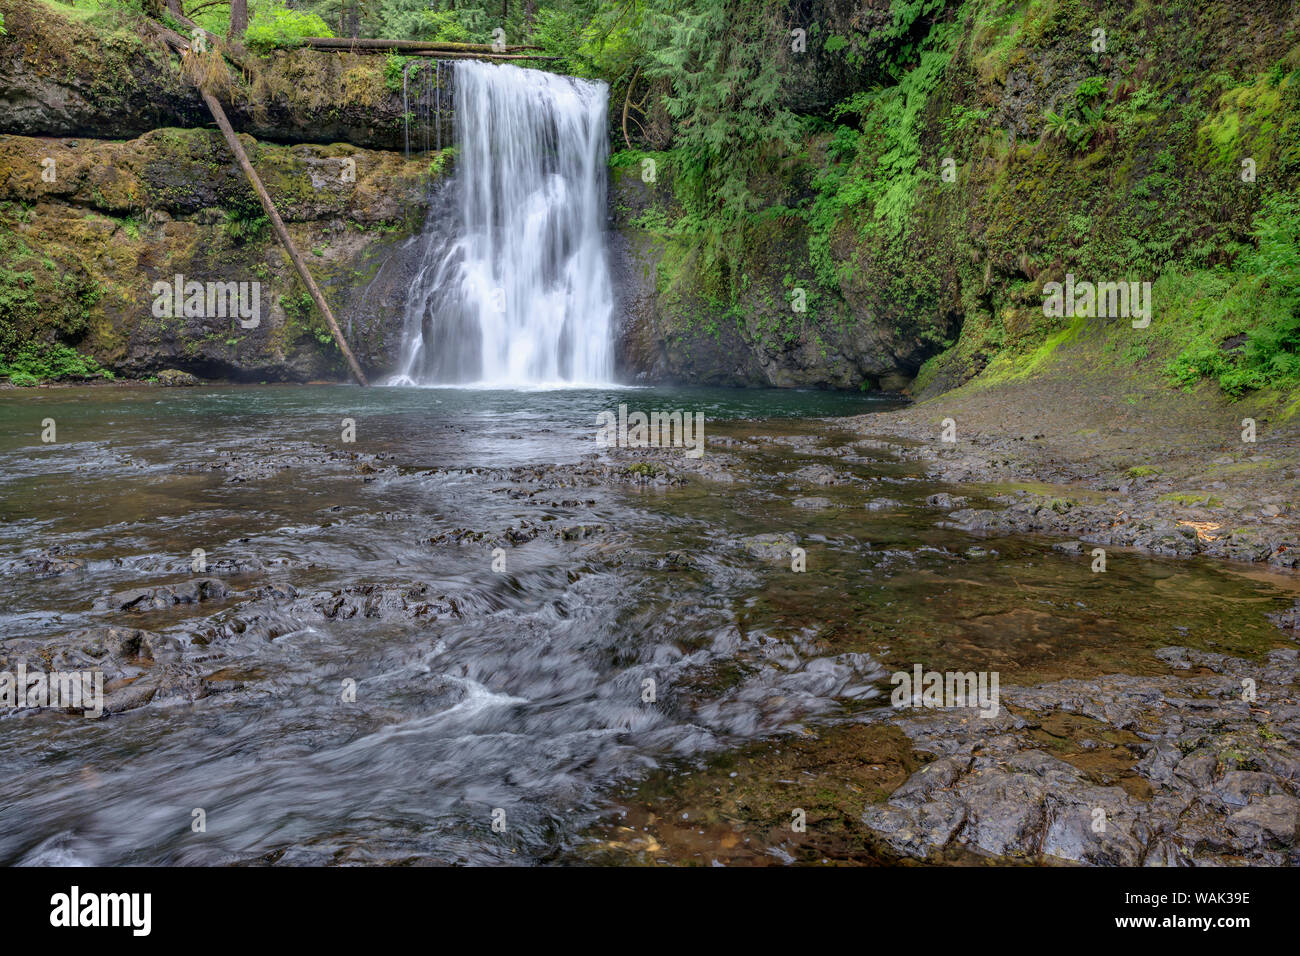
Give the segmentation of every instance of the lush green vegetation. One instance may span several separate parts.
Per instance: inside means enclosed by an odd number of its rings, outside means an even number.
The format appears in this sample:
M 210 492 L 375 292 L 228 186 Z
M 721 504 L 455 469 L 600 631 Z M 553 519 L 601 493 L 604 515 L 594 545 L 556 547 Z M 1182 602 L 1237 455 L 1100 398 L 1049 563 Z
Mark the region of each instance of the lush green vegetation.
M 1300 383 L 1297 255 L 1300 177 L 1300 42 L 1294 21 L 1257 10 L 1260 43 L 1222 42 L 1223 23 L 1237 15 L 1228 0 L 1111 4 L 1082 0 L 891 0 L 866 14 L 846 0 L 303 0 L 252 0 L 246 42 L 255 49 L 289 46 L 310 33 L 460 41 L 530 44 L 561 60 L 550 68 L 608 81 L 614 182 L 636 182 L 650 161 L 657 173 L 635 211 L 634 228 L 661 241 L 660 290 L 665 307 L 715 334 L 733 322 L 744 338 L 778 351 L 810 343 L 826 352 L 833 337 L 870 323 L 898 342 L 921 343 L 922 381 L 958 382 L 981 370 L 1039 368 L 1060 346 L 1094 330 L 1115 338 L 1116 355 L 1183 388 L 1210 381 L 1230 395 Z M 1070 274 L 1102 280 L 1152 281 L 1155 319 L 1140 340 L 1113 326 L 1044 316 L 1042 286 Z M 144 9 L 150 0 L 79 0 L 75 15 L 100 23 Z M 185 0 L 200 25 L 222 35 L 229 29 L 229 5 Z M 31 286 L 13 277 L 0 285 L 0 310 L 19 308 Z M 260 232 L 255 214 L 230 221 L 232 239 Z M 385 75 L 399 86 L 405 58 L 391 56 Z M 788 303 L 802 289 L 809 310 L 795 314 Z M 1260 174 L 1243 178 L 1243 158 Z
M 277 6 L 258 10 L 249 24 L 244 39 L 248 47 L 260 51 L 298 46 L 305 37 L 329 37 L 334 35 L 318 15 Z
M 1166 328 L 1180 339 L 1181 348 L 1166 368 L 1173 383 L 1191 386 L 1204 378 L 1212 378 L 1230 395 L 1271 386 L 1300 387 L 1300 201 L 1293 197 L 1270 196 L 1256 220 L 1257 249 L 1243 253 L 1231 267 L 1169 276 L 1164 289 L 1172 314 Z
M 27 345 L 7 360 L 0 361 L 0 376 L 7 376 L 12 384 L 18 386 L 31 386 L 47 381 L 102 378 L 111 380 L 115 377 L 112 372 L 102 368 L 94 358 L 86 356 L 63 344 L 54 343 L 43 346 Z

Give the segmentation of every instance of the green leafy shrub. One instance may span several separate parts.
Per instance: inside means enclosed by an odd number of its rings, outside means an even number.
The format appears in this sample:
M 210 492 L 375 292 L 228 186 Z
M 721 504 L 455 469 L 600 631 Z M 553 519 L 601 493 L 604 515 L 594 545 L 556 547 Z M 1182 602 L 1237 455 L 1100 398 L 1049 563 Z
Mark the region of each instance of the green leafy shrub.
M 93 357 L 83 355 L 71 347 L 59 343 L 49 344 L 29 343 L 18 350 L 11 360 L 0 363 L 0 375 L 8 376 L 11 383 L 18 386 L 32 386 L 44 381 L 99 378 L 113 380 L 113 372 L 103 368 Z
M 264 52 L 277 48 L 298 47 L 306 37 L 330 37 L 334 35 L 325 22 L 316 14 L 302 12 L 281 7 L 275 7 L 256 13 L 248 27 L 245 36 L 245 44 L 253 49 Z
M 1300 199 L 1285 194 L 1267 197 L 1256 217 L 1253 234 L 1258 244 L 1255 251 L 1242 255 L 1233 270 L 1220 270 L 1192 275 L 1178 291 L 1178 322 L 1196 329 L 1191 340 L 1167 366 L 1166 371 L 1173 383 L 1187 388 L 1206 378 L 1214 379 L 1225 392 L 1236 397 L 1249 390 L 1300 385 Z

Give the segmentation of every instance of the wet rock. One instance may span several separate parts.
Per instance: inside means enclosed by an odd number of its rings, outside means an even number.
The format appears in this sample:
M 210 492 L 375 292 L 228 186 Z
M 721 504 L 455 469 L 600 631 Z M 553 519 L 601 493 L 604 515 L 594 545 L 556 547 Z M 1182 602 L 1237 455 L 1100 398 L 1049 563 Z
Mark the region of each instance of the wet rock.
M 1003 687 L 1004 712 L 992 720 L 973 720 L 963 709 L 922 711 L 894 719 L 919 752 L 932 752 L 938 759 L 912 774 L 883 804 L 866 810 L 862 821 L 894 850 L 921 859 L 950 846 L 1002 859 L 1055 859 L 1094 865 L 1251 863 L 1276 866 L 1299 861 L 1297 783 L 1300 777 L 1300 710 L 1291 693 L 1300 654 L 1293 648 L 1276 649 L 1261 663 L 1183 647 L 1160 648 L 1156 657 L 1185 672 L 1183 676 L 1145 677 L 1118 674 L 1089 680 L 1065 680 L 1030 688 Z M 1052 738 L 1060 756 L 1042 751 L 1039 735 L 1049 723 L 1065 736 Z M 1241 680 L 1256 681 L 1257 700 L 1241 701 Z M 1125 752 L 1132 754 L 1130 768 L 1114 779 Z M 1116 746 L 1106 735 L 1129 733 L 1129 743 Z M 1054 714 L 1069 714 L 1073 723 L 1051 722 Z M 1078 721 L 1083 718 L 1105 725 L 1097 729 Z
M 166 387 L 189 387 L 201 385 L 200 379 L 194 375 L 186 372 L 174 369 L 167 369 L 157 373 L 156 377 L 159 385 Z
M 1051 545 L 1054 550 L 1069 554 L 1080 554 L 1089 549 L 1087 545 L 1081 541 L 1058 542 Z
M 1181 779 L 1200 789 L 1207 789 L 1211 786 L 1218 763 L 1216 756 L 1210 753 L 1199 752 L 1188 755 L 1177 763 L 1174 773 Z
M 230 593 L 223 582 L 215 578 L 198 578 L 176 584 L 130 589 L 96 599 L 92 608 L 97 611 L 145 611 L 163 609 L 179 604 L 194 604 L 226 597 Z
M 554 532 L 555 536 L 565 541 L 576 541 L 603 534 L 608 530 L 607 526 L 600 524 L 588 525 L 584 524 L 560 528 Z
M 1132 546 L 1155 554 L 1178 557 L 1193 556 L 1201 550 L 1195 528 L 1173 525 L 1166 522 L 1159 522 L 1162 526 L 1141 534 L 1134 539 Z
M 163 665 L 150 669 L 138 677 L 108 691 L 104 698 L 104 710 L 106 714 L 114 714 L 138 708 L 147 704 L 186 703 L 203 699 L 212 693 L 212 688 L 193 666 Z
M 1212 792 L 1222 800 L 1226 805 L 1234 807 L 1246 807 L 1253 797 L 1285 792 L 1281 780 L 1271 774 L 1249 771 L 1233 770 L 1224 774 L 1212 787 Z
M 44 641 L 25 640 L 6 643 L 0 651 L 0 670 L 14 671 L 21 662 L 29 671 L 98 674 L 103 693 L 103 716 L 137 708 L 149 703 L 190 702 L 206 697 L 211 691 L 203 678 L 201 665 L 185 662 L 182 643 L 174 637 L 134 628 L 103 627 L 82 629 Z
M 932 852 L 947 847 L 966 822 L 966 808 L 958 798 L 949 794 L 941 794 L 935 800 L 912 809 L 903 809 L 889 804 L 869 807 L 863 814 L 862 822 L 880 836 L 890 846 L 908 856 L 924 858 Z
M 916 807 L 928 800 L 936 790 L 941 790 L 952 786 L 964 774 L 970 771 L 974 760 L 969 754 L 937 759 L 918 770 L 894 792 L 890 802 L 905 807 Z
M 206 571 L 211 574 L 234 576 L 253 573 L 265 570 L 266 566 L 263 561 L 255 557 L 247 556 L 240 556 L 236 557 L 224 557 L 207 563 Z
M 1253 848 L 1276 846 L 1289 849 L 1295 846 L 1300 830 L 1300 799 L 1289 795 L 1273 795 L 1261 799 L 1235 812 L 1228 817 L 1227 824 L 1230 831 L 1247 846 Z
M 876 498 L 866 502 L 864 506 L 868 511 L 889 511 L 901 509 L 905 507 L 904 503 L 896 499 L 886 498 Z
M 1281 629 L 1293 631 L 1293 637 L 1300 636 L 1300 600 L 1290 609 L 1269 615 L 1270 619 Z
M 792 474 L 795 479 L 808 483 L 824 486 L 840 485 L 849 483 L 850 479 L 839 473 L 829 466 L 821 464 L 806 465 L 798 469 Z
M 1047 827 L 1041 846 L 1043 856 L 1072 862 L 1109 866 L 1138 866 L 1147 854 L 1143 838 L 1146 830 L 1143 809 L 1118 787 L 1105 788 L 1093 787 L 1070 793 L 1063 798 L 1050 793 L 1047 800 Z
M 762 560 L 773 561 L 790 560 L 791 550 L 797 546 L 797 540 L 791 532 L 760 534 L 743 538 L 740 543 L 751 555 Z
M 460 615 L 455 601 L 442 595 L 435 595 L 427 585 L 420 583 L 406 586 L 394 585 L 360 585 L 333 591 L 323 591 L 305 599 L 300 599 L 291 606 L 290 613 L 299 619 L 308 621 L 345 620 L 356 618 L 392 619 L 397 618 L 413 621 L 422 621 Z
M 939 493 L 927 497 L 926 502 L 928 506 L 949 510 L 957 509 L 964 506 L 968 503 L 969 499 L 962 496 L 956 496 L 946 493 Z
M 496 536 L 491 532 L 460 528 L 437 534 L 427 539 L 426 543 L 432 545 L 439 545 L 452 543 L 460 545 L 482 543 L 492 543 L 497 540 Z M 525 537 L 521 540 L 531 540 L 531 538 Z M 512 538 L 510 543 L 515 543 Z
M 610 530 L 608 525 L 598 523 L 551 527 L 544 523 L 523 519 L 518 524 L 497 532 L 468 529 L 455 529 L 432 536 L 426 542 L 431 545 L 454 544 L 460 545 L 479 544 L 489 546 L 521 546 L 541 537 L 551 538 L 562 541 L 579 541 L 605 534 Z
M 657 567 L 665 569 L 694 569 L 699 567 L 699 561 L 693 556 L 685 552 L 675 550 L 666 553 L 656 564 Z
M 83 559 L 64 555 L 62 546 L 56 545 L 32 555 L 23 556 L 20 560 L 22 565 L 37 577 L 51 577 L 85 569 L 87 562 Z
M 795 499 L 791 502 L 794 507 L 812 510 L 818 510 L 828 508 L 832 506 L 830 499 L 823 497 L 805 497 Z

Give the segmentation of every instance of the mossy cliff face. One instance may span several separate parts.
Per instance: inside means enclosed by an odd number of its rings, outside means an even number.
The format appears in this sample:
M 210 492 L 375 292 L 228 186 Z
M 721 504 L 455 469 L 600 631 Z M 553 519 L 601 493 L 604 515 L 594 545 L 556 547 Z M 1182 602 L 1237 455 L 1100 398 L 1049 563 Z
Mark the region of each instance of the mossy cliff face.
M 125 142 L 0 136 L 0 243 L 4 249 L 0 286 L 0 323 L 10 343 L 68 342 L 118 374 L 143 377 L 171 367 L 206 377 L 260 380 L 343 379 L 347 369 L 219 132 L 202 130 L 159 129 Z M 373 374 L 392 368 L 400 345 L 402 313 L 415 253 L 409 238 L 422 223 L 432 188 L 428 162 L 349 146 L 269 145 L 245 136 L 240 139 L 364 367 Z M 238 318 L 155 315 L 155 282 L 173 283 L 178 274 L 189 282 L 258 282 L 260 313 L 258 325 L 246 329 Z
M 1069 331 L 1072 320 L 1044 315 L 1044 284 L 1067 280 L 1153 282 L 1153 332 L 1143 349 L 1176 340 L 1183 277 L 1229 268 L 1253 247 L 1253 224 L 1267 198 L 1300 193 L 1300 9 L 1290 2 L 1102 2 L 1098 0 L 989 0 L 830 2 L 773 4 L 810 31 L 805 59 L 788 51 L 787 107 L 801 114 L 796 150 L 772 146 L 773 160 L 747 183 L 763 204 L 741 224 L 723 224 L 742 240 L 708 256 L 678 194 L 674 151 L 615 155 L 611 190 L 615 264 L 628 283 L 620 349 L 625 365 L 646 380 L 690 380 L 841 387 L 902 387 L 925 395 L 1019 362 Z M 1118 335 L 1128 319 L 1094 319 Z M 642 181 L 645 159 L 655 159 L 655 182 Z M 893 71 L 872 66 L 892 59 Z
M 149 39 L 141 21 L 138 33 L 124 27 L 110 30 L 65 18 L 50 5 L 34 0 L 0 0 L 7 35 L 0 37 L 0 131 L 25 135 L 122 137 L 136 136 L 158 127 L 208 126 L 212 121 L 194 85 L 179 70 L 179 60 L 161 40 Z M 404 149 L 407 133 L 404 114 L 415 107 L 403 104 L 400 74 L 389 76 L 385 56 L 281 49 L 265 57 L 244 55 L 245 72 L 229 68 L 216 85 L 234 128 L 260 138 L 284 142 L 346 142 L 374 149 Z M 450 128 L 450 113 L 443 111 L 444 143 Z

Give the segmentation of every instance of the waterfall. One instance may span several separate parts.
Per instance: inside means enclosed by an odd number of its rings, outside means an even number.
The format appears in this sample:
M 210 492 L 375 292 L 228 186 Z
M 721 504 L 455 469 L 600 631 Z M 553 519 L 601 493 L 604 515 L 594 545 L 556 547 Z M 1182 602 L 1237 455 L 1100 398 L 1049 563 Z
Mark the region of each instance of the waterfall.
M 401 368 L 389 384 L 478 384 L 502 386 L 609 383 L 612 372 L 611 319 L 614 299 L 601 230 L 605 213 L 607 85 L 509 65 L 458 60 L 454 65 L 456 159 L 449 204 L 434 209 L 424 231 L 422 261 L 405 309 L 405 351 Z

